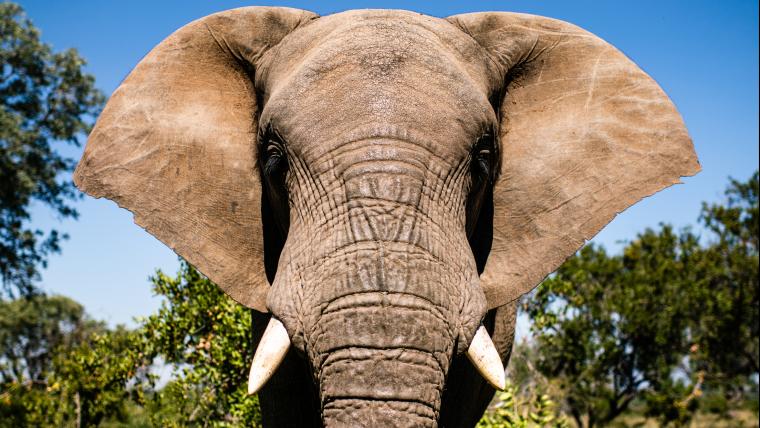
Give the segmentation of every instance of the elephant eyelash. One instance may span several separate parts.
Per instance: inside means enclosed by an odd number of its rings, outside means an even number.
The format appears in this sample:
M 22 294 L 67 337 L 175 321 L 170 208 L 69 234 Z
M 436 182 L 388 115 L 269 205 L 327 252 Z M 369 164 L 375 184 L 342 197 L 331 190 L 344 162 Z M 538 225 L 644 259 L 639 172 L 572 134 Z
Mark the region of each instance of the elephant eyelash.
M 267 159 L 268 159 L 275 156 L 280 157 L 282 156 L 282 149 L 274 142 L 270 141 L 266 148 L 266 153 Z
M 283 141 L 278 132 L 269 124 L 260 139 L 262 142 L 262 148 L 260 152 L 263 154 L 262 159 L 264 175 L 270 178 L 281 179 L 287 170 L 287 158 L 285 154 Z
M 267 177 L 280 177 L 287 169 L 287 163 L 285 155 L 281 148 L 273 144 L 267 146 L 266 151 L 266 156 L 264 166 L 264 172 Z
M 494 158 L 493 139 L 489 133 L 479 138 L 475 144 L 472 151 L 473 165 L 473 174 L 480 180 L 487 180 L 492 176 L 493 158 Z

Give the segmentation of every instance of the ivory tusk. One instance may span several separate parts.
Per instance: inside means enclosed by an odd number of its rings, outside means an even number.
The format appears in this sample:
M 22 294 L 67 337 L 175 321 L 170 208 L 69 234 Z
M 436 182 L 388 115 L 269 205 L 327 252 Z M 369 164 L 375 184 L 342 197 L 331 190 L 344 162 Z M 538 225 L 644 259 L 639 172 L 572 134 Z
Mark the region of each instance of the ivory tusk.
M 494 387 L 499 390 L 503 390 L 506 385 L 505 373 L 501 361 L 501 359 L 486 329 L 481 325 L 478 329 L 466 353 L 469 359 L 481 375 Z
M 248 386 L 248 394 L 255 394 L 266 383 L 276 370 L 283 360 L 290 346 L 290 340 L 287 331 L 281 322 L 272 317 L 269 322 L 267 327 L 264 332 L 253 359 L 249 375 Z

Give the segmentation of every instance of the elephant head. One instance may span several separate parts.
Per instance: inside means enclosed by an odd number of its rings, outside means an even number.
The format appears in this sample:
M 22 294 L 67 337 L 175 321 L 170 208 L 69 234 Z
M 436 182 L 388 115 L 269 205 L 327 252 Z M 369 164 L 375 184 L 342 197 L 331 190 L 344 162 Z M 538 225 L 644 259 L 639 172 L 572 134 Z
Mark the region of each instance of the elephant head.
M 292 345 L 310 370 L 323 423 L 328 426 L 383 425 L 433 426 L 456 413 L 457 397 L 485 389 L 485 404 L 494 390 L 449 369 L 467 355 L 497 387 L 504 372 L 489 335 L 505 360 L 512 330 L 494 328 L 494 310 L 509 308 L 622 210 L 700 169 L 689 136 L 676 109 L 656 83 L 614 47 L 578 27 L 553 19 L 513 13 L 475 13 L 441 19 L 404 11 L 361 10 L 321 17 L 296 9 L 249 7 L 213 14 L 182 27 L 154 48 L 115 91 L 91 134 L 73 179 L 82 190 L 96 197 L 107 197 L 135 214 L 135 222 L 187 259 L 239 303 L 273 315 L 254 362 L 252 386 L 257 389 Z

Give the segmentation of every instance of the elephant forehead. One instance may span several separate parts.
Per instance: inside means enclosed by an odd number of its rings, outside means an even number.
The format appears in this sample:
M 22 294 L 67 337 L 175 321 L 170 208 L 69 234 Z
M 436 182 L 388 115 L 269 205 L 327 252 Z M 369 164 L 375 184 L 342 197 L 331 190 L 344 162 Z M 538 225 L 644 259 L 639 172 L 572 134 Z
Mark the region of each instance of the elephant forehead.
M 444 21 L 422 15 L 393 12 L 371 11 L 327 18 L 322 23 L 316 22 L 295 33 L 276 53 L 276 58 L 288 58 L 288 64 L 272 64 L 268 78 L 262 126 L 273 124 L 293 144 L 313 144 L 315 139 L 322 141 L 339 140 L 361 128 L 385 128 L 405 129 L 428 136 L 432 143 L 450 146 L 455 142 L 466 147 L 496 121 L 482 82 L 471 76 L 483 75 L 472 72 L 473 65 L 465 59 L 466 50 L 472 48 L 464 33 L 458 34 Z M 380 137 L 384 135 L 362 135 L 358 137 Z

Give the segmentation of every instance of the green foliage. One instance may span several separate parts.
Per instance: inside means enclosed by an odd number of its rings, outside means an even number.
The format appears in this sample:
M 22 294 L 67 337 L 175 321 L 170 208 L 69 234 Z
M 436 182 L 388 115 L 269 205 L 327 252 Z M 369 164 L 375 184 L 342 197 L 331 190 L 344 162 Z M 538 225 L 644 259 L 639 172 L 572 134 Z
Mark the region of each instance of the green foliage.
M 83 308 L 79 303 L 62 296 L 39 296 L 11 301 L 0 301 L 0 384 L 32 382 L 42 381 L 51 369 L 54 355 L 52 351 L 56 349 L 71 349 L 76 345 L 81 343 L 89 332 L 102 330 L 103 325 L 87 318 Z
M 39 32 L 25 16 L 21 8 L 13 3 L 3 1 L 0 5 L 0 280 L 6 292 L 12 293 L 14 289 L 25 295 L 34 291 L 32 281 L 38 277 L 38 265 L 44 266 L 48 255 L 59 250 L 60 235 L 54 230 L 46 231 L 29 229 L 30 205 L 34 200 L 51 208 L 61 217 L 76 217 L 76 212 L 68 203 L 78 195 L 72 183 L 62 178 L 62 174 L 72 170 L 75 162 L 52 149 L 55 142 L 79 146 L 78 138 L 89 131 L 92 118 L 97 115 L 105 97 L 94 87 L 94 78 L 83 72 L 84 61 L 73 48 L 62 52 L 53 52 L 50 46 L 40 41 Z
M 159 426 L 258 426 L 262 423 L 257 398 L 247 396 L 247 372 L 253 355 L 251 317 L 250 311 L 223 294 L 218 287 L 184 262 L 177 277 L 171 278 L 159 272 L 152 279 L 154 292 L 166 299 L 157 313 L 141 321 L 142 346 L 145 352 L 175 367 L 175 378 L 154 396 L 152 421 Z
M 89 326 L 82 306 L 70 299 L 59 296 L 50 297 L 42 296 L 34 296 L 34 298 L 0 302 L 0 426 L 27 426 L 29 408 L 36 407 L 39 400 L 43 399 L 48 385 L 47 377 L 53 367 L 54 349 L 70 349 L 78 343 Z
M 552 398 L 561 392 L 533 365 L 539 351 L 532 341 L 524 340 L 514 344 L 507 372 L 507 386 L 505 391 L 497 392 L 491 405 L 478 423 L 478 428 L 502 428 L 519 427 L 523 428 L 546 427 L 570 427 L 567 418 Z
M 103 324 L 87 318 L 81 305 L 64 296 L 37 296 L 0 303 L 0 426 L 96 426 L 105 416 L 123 414 L 124 401 L 130 397 L 139 400 L 138 388 L 133 395 L 126 387 L 128 382 L 134 383 L 141 377 L 134 369 L 139 358 L 135 353 L 133 334 L 120 327 L 110 332 Z
M 758 299 L 758 271 L 760 263 L 758 256 L 759 223 L 758 210 L 759 176 L 757 171 L 746 183 L 732 180 L 726 192 L 727 202 L 723 204 L 703 204 L 701 219 L 707 229 L 714 233 L 715 239 L 703 252 L 700 268 L 697 274 L 699 279 L 695 304 L 699 304 L 700 312 L 691 311 L 691 322 L 696 347 L 695 351 L 698 368 L 707 374 L 707 383 L 745 378 L 757 374 L 760 369 L 758 364 L 760 328 L 759 321 L 760 303 Z
M 126 403 L 131 399 L 139 403 L 144 400 L 144 390 L 139 387 L 128 387 L 129 384 L 139 384 L 142 380 L 149 381 L 146 364 L 138 365 L 137 361 L 145 361 L 139 350 L 134 348 L 135 340 L 134 334 L 120 327 L 114 330 L 91 335 L 87 340 L 67 353 L 58 353 L 47 381 L 48 385 L 43 395 L 32 396 L 33 400 L 25 400 L 28 409 L 27 424 L 41 426 L 65 426 L 86 427 L 97 426 L 107 417 L 116 418 L 122 420 L 126 419 Z M 143 367 L 139 372 L 135 372 L 135 367 Z
M 721 387 L 741 392 L 757 388 L 751 377 L 758 374 L 758 302 L 757 199 L 758 177 L 756 173 L 746 184 L 731 180 L 726 205 L 704 205 L 701 221 L 716 237 L 705 244 L 689 229 L 676 234 L 667 224 L 657 231 L 647 230 L 626 246 L 621 255 L 608 255 L 603 248 L 589 244 L 565 263 L 553 276 L 546 280 L 525 306 L 531 319 L 540 355 L 536 364 L 543 374 L 558 381 L 566 396 L 564 404 L 579 426 L 606 425 L 626 411 L 634 400 L 644 401 L 647 415 L 659 417 L 662 423 L 684 424 L 691 417 L 705 389 Z
M 226 296 L 212 283 L 185 262 L 175 279 L 159 273 L 152 279 L 155 292 L 165 299 L 158 312 L 142 320 L 136 330 L 109 329 L 88 319 L 80 305 L 66 298 L 40 296 L 0 303 L 0 377 L 0 426 L 64 426 L 85 427 L 119 423 L 132 426 L 204 427 L 261 426 L 261 417 L 257 397 L 248 397 L 246 389 L 246 374 L 252 357 L 250 312 Z M 156 375 L 150 370 L 158 365 L 174 367 L 172 380 L 161 388 L 155 389 Z
M 521 393 L 516 385 L 508 381 L 505 390 L 496 393 L 496 402 L 483 416 L 476 426 L 480 428 L 526 428 L 541 427 L 568 428 L 569 424 L 564 416 L 558 414 L 557 405 L 547 394 L 538 394 L 534 392 Z

